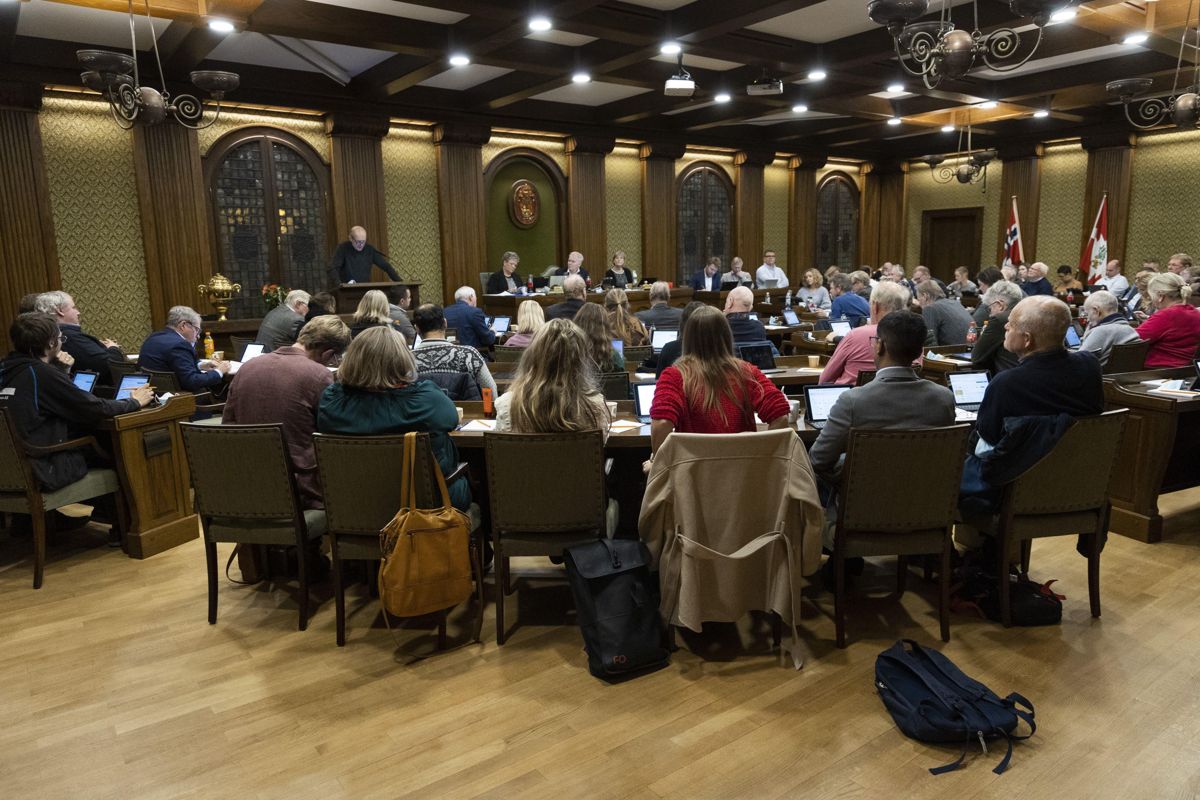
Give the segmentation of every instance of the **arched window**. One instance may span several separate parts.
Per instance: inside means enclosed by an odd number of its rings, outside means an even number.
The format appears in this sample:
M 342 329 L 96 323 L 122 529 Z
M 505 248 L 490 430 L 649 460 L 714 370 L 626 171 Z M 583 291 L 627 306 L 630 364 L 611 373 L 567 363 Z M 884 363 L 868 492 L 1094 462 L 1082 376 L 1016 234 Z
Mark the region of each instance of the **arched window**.
M 858 240 L 859 194 L 854 182 L 844 175 L 835 173 L 826 177 L 819 186 L 817 196 L 815 267 L 823 271 L 829 266 L 838 265 L 845 271 L 858 268 Z
M 328 284 L 327 270 L 331 243 L 328 239 L 328 175 L 327 168 L 307 144 L 285 132 L 267 128 L 249 128 L 233 132 L 215 143 L 204 161 L 215 225 L 220 272 L 243 287 L 241 294 L 230 303 L 229 316 L 237 318 L 258 317 L 265 313 L 260 288 L 269 283 L 312 291 L 323 289 Z
M 709 256 L 721 257 L 722 271 L 727 271 L 731 256 L 733 186 L 725 172 L 714 164 L 698 162 L 688 166 L 679 176 L 677 197 L 678 265 L 677 281 L 685 283 L 692 275 L 706 264 Z

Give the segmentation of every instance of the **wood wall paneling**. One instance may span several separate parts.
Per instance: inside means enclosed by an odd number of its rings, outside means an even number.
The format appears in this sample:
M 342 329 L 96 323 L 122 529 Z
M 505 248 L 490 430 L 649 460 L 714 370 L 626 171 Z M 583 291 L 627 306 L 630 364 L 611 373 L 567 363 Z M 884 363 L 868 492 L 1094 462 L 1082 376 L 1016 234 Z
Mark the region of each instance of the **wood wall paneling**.
M 481 146 L 491 137 L 490 127 L 461 124 L 444 124 L 434 127 L 434 141 L 437 155 L 438 197 L 443 265 L 443 302 L 452 302 L 454 291 L 460 286 L 474 286 L 478 281 L 478 273 L 487 269 L 486 216 Z
M 877 267 L 885 261 L 898 262 L 903 261 L 905 250 L 906 190 L 908 167 L 907 163 L 865 165 L 864 170 L 862 201 L 862 212 L 860 216 L 860 254 L 862 263 Z
M 999 155 L 1003 163 L 1001 183 L 1001 195 L 1002 199 L 998 225 L 997 263 L 1002 263 L 1012 200 L 1016 196 L 1023 253 L 1023 260 L 1027 263 L 1044 259 L 1039 256 L 1037 248 L 1038 222 L 1040 212 L 1041 180 L 1044 146 L 1037 145 L 1023 150 L 1007 152 L 1002 148 Z
M 1107 193 L 1108 257 L 1125 263 L 1132 180 L 1132 172 L 1135 136 L 1123 133 L 1107 137 L 1083 137 L 1082 144 L 1088 154 L 1084 212 L 1084 217 L 1081 227 L 1081 242 L 1087 242 L 1102 198 Z
M 606 184 L 605 159 L 615 146 L 614 138 L 592 137 L 569 137 L 566 142 L 568 165 L 568 248 L 583 253 L 590 274 L 599 275 L 608 265 L 610 257 L 607 253 Z
M 330 160 L 335 236 L 338 241 L 347 238 L 350 228 L 357 225 L 365 228 L 373 245 L 391 258 L 389 250 L 382 150 L 382 140 L 390 128 L 387 116 L 343 114 L 326 115 L 325 124 L 330 140 Z M 387 276 L 379 267 L 372 267 L 372 280 L 387 281 Z M 403 263 L 398 261 L 394 265 L 404 278 Z
M 675 163 L 684 153 L 684 145 L 656 143 L 646 143 L 641 146 L 639 156 L 642 162 L 642 231 L 643 275 L 656 276 L 665 280 L 673 280 L 677 272 L 676 233 L 677 229 Z
M 763 169 L 775 160 L 775 152 L 739 151 L 734 156 L 735 172 L 734 232 L 736 245 L 732 254 L 742 256 L 747 269 L 756 269 L 761 260 L 764 247 L 763 238 L 764 187 L 763 180 Z
M 164 324 L 168 309 L 175 305 L 187 305 L 207 314 L 211 309 L 196 288 L 208 281 L 215 271 L 212 243 L 211 218 L 206 205 L 202 165 L 195 131 L 176 124 L 166 123 L 147 127 L 134 126 L 134 164 L 143 237 L 143 244 L 152 322 L 156 327 Z
M 792 157 L 788 163 L 790 178 L 789 188 L 788 231 L 788 258 L 787 271 L 790 285 L 799 286 L 806 266 L 812 262 L 816 252 L 816 225 L 817 171 L 825 166 L 827 160 L 823 157 Z

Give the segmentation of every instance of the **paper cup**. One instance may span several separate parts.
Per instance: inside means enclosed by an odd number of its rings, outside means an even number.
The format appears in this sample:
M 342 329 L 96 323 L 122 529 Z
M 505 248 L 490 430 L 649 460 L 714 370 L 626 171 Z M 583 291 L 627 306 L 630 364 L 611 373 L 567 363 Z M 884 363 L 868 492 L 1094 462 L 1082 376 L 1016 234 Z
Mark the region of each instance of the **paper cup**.
M 800 416 L 800 400 L 789 400 L 789 425 L 795 428 Z
M 808 355 L 808 366 L 811 368 L 820 367 L 820 357 L 817 355 Z
M 458 422 L 461 426 L 464 418 L 464 408 L 455 406 L 458 418 Z
M 606 403 L 609 413 L 610 419 L 616 419 L 617 413 L 618 403 L 610 401 Z

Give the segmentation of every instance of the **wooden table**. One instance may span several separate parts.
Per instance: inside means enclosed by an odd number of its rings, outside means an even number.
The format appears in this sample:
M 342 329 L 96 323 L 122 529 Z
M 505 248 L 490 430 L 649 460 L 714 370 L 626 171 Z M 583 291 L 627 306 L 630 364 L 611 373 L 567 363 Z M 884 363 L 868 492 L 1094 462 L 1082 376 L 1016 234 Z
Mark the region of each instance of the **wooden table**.
M 1158 494 L 1200 486 L 1200 397 L 1176 397 L 1151 392 L 1141 381 L 1154 379 L 1195 377 L 1192 368 L 1166 369 L 1104 376 L 1105 409 L 1126 408 L 1130 410 L 1118 455 L 1118 462 L 1110 487 L 1112 507 L 1109 529 L 1144 542 L 1156 542 L 1162 539 L 1163 520 L 1158 508 Z M 1081 475 L 1086 476 L 1086 465 L 1081 465 Z
M 343 312 L 353 312 L 357 307 L 366 293 L 371 290 L 378 290 L 386 292 L 390 288 L 398 286 L 405 286 L 409 288 L 411 299 L 410 307 L 415 310 L 421 303 L 419 292 L 422 282 L 392 281 L 380 281 L 382 282 L 342 283 L 334 291 L 338 309 Z
M 564 301 L 565 297 L 561 292 L 529 295 L 482 295 L 480 305 L 488 316 L 509 316 L 516 320 L 518 307 L 526 300 L 533 300 L 545 309 Z M 650 309 L 649 290 L 633 289 L 626 291 L 632 312 Z M 692 288 L 671 288 L 669 306 L 681 308 L 685 306 L 694 298 Z M 591 291 L 585 296 L 589 302 L 604 303 L 605 292 Z
M 923 358 L 921 366 L 921 373 L 924 378 L 943 385 L 949 385 L 948 375 L 955 372 L 976 371 L 976 367 L 971 363 L 969 354 L 965 354 L 965 361 L 954 358 L 948 360 Z M 926 349 L 927 354 L 930 349 Z

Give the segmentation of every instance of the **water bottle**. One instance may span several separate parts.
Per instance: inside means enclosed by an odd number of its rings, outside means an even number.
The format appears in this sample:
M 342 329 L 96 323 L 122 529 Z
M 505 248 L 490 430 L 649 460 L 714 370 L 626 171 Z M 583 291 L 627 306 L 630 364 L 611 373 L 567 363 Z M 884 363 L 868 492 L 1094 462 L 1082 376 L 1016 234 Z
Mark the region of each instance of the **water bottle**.
M 966 337 L 966 342 L 969 344 L 973 344 L 977 341 L 978 335 L 976 324 L 973 320 L 969 325 Z
M 793 304 L 793 295 L 791 289 L 789 289 L 786 295 L 785 300 L 785 308 L 791 308 Z

